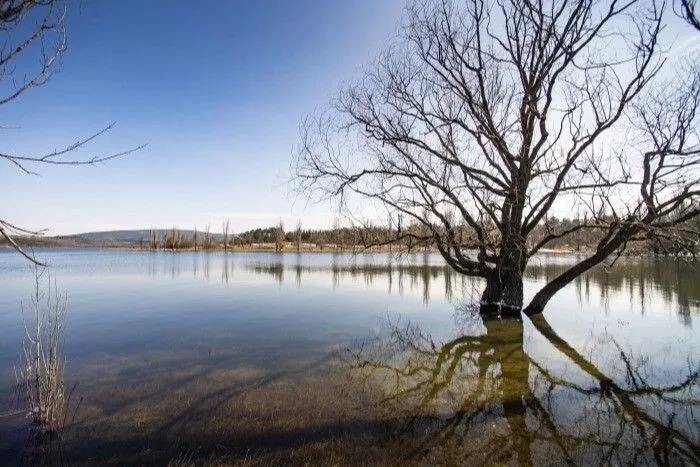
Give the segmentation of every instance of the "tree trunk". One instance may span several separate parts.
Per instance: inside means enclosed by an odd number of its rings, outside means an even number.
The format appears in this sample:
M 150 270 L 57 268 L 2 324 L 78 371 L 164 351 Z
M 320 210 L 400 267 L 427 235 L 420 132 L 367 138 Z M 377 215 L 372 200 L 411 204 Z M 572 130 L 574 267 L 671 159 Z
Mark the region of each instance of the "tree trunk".
M 501 315 L 504 317 L 519 317 L 523 304 L 523 280 L 521 271 L 519 269 L 510 269 L 504 272 L 502 279 L 503 289 L 503 294 L 501 308 Z
M 497 315 L 504 317 L 519 317 L 523 306 L 523 276 L 526 254 L 525 242 L 515 236 L 505 239 L 501 252 L 501 257 L 494 270 L 486 279 L 486 287 L 482 295 L 481 304 L 481 314 L 492 316 Z
M 483 316 L 496 316 L 500 313 L 500 309 L 503 293 L 503 288 L 497 273 L 495 272 L 486 277 L 486 287 L 482 294 L 480 304 L 480 311 Z
M 516 271 L 507 271 L 499 277 L 498 272 L 494 272 L 491 276 L 486 278 L 486 286 L 482 294 L 480 302 L 480 311 L 483 316 L 498 316 L 515 318 L 519 317 L 522 309 L 523 301 L 523 283 L 522 274 Z

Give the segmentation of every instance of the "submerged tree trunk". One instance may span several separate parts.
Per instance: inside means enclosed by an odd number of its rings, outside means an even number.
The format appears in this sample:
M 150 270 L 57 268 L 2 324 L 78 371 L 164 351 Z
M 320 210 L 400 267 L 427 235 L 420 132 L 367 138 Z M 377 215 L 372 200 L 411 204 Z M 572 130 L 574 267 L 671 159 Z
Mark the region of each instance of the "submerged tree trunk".
M 523 307 L 523 273 L 526 262 L 526 251 L 525 242 L 513 237 L 505 243 L 498 263 L 495 268 L 486 278 L 486 286 L 481 299 L 481 313 L 488 316 L 499 315 L 506 317 L 518 317 Z
M 519 317 L 523 306 L 523 279 L 521 273 L 508 272 L 498 277 L 497 272 L 486 279 L 486 286 L 482 294 L 480 302 L 480 311 L 483 316 Z
M 486 286 L 481 296 L 480 307 L 481 314 L 485 316 L 494 316 L 500 314 L 500 306 L 503 294 L 503 288 L 498 274 L 495 272 L 486 277 Z
M 515 317 L 519 316 L 523 306 L 523 280 L 521 272 L 510 270 L 499 274 L 495 272 L 486 278 L 486 286 L 482 294 L 480 302 L 480 311 L 483 316 L 494 316 L 499 315 L 505 317 Z
M 519 220 L 518 224 L 511 227 L 510 238 L 505 242 L 501 252 L 500 276 L 503 287 L 503 293 L 501 314 L 508 316 L 519 316 L 523 305 L 523 273 L 526 262 L 526 252 L 525 243 L 523 239 L 516 237 L 514 233 L 520 230 Z
M 501 307 L 501 315 L 505 317 L 515 317 L 519 316 L 523 306 L 523 282 L 522 273 L 518 270 L 508 270 L 503 277 L 503 297 Z

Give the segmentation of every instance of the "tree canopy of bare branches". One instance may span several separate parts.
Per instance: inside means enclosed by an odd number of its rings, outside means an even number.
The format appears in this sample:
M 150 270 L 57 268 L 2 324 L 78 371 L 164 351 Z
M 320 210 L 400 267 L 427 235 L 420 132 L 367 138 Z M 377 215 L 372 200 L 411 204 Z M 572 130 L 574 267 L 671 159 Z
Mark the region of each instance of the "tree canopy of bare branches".
M 304 122 L 294 166 L 297 189 L 315 198 L 339 200 L 339 206 L 351 206 L 354 198 L 388 208 L 393 219 L 403 218 L 421 226 L 422 235 L 395 228 L 397 240 L 409 236 L 433 242 L 448 264 L 461 273 L 486 279 L 481 303 L 500 312 L 520 312 L 524 307 L 523 272 L 532 256 L 552 243 L 588 229 L 596 232 L 599 240 L 587 256 L 542 287 L 525 308 L 526 313 L 540 313 L 553 295 L 579 275 L 608 258 L 622 253 L 630 243 L 657 237 L 679 239 L 689 220 L 700 214 L 700 143 L 697 112 L 700 96 L 700 69 L 697 63 L 685 63 L 680 71 L 667 66 L 661 41 L 667 7 L 648 1 L 557 0 L 544 2 L 507 0 L 417 1 L 409 6 L 399 39 L 367 71 L 361 80 L 344 88 L 326 111 L 310 115 Z M 566 230 L 548 220 L 561 212 L 582 220 Z M 548 234 L 534 241 L 533 231 L 544 228 Z
M 0 106 L 9 104 L 31 89 L 45 84 L 59 68 L 67 45 L 66 25 L 67 3 L 60 0 L 1 0 L 0 5 Z M 17 154 L 8 152 L 0 148 L 0 158 L 27 175 L 37 175 L 35 167 L 42 164 L 59 165 L 92 165 L 129 154 L 143 148 L 143 145 L 116 153 L 95 155 L 84 157 L 72 157 L 75 152 L 82 149 L 91 142 L 113 128 L 113 123 L 104 128 L 73 143 L 43 154 Z M 38 263 L 34 257 L 23 250 L 13 238 L 14 235 L 39 234 L 39 232 L 24 229 L 0 218 L 0 234 L 18 251 L 33 262 Z
M 679 11 L 680 16 L 689 24 L 695 28 L 696 30 L 700 31 L 700 11 L 696 11 L 697 4 L 697 0 L 680 0 Z

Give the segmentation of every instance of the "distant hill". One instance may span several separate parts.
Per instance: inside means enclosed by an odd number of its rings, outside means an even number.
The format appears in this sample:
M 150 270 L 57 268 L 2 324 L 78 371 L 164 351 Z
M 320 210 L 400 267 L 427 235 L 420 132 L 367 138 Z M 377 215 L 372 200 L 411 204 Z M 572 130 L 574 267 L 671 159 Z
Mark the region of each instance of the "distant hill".
M 111 231 L 89 232 L 81 233 L 70 236 L 71 238 L 75 238 L 83 241 L 95 243 L 138 243 L 142 238 L 144 242 L 148 242 L 149 237 L 151 230 L 146 229 L 144 230 L 117 230 Z M 171 229 L 154 229 L 158 237 L 162 238 L 166 233 L 171 231 Z M 186 235 L 191 236 L 194 234 L 194 230 L 182 230 L 178 229 L 178 231 Z M 213 239 L 220 240 L 224 237 L 219 233 L 212 233 Z M 202 236 L 202 231 L 198 231 L 198 235 Z
M 117 230 L 115 231 L 85 232 L 73 235 L 69 237 L 91 242 L 114 242 L 137 243 L 141 238 L 148 239 L 149 231 L 147 230 Z
M 151 230 L 147 229 L 139 230 L 117 230 L 109 231 L 87 232 L 70 235 L 42 236 L 15 236 L 15 240 L 24 247 L 121 247 L 137 246 L 143 239 L 144 245 L 148 244 Z M 172 229 L 154 229 L 160 242 L 165 237 L 166 233 L 171 232 Z M 215 241 L 220 241 L 224 238 L 222 233 L 211 233 L 212 237 Z M 195 230 L 177 230 L 186 236 L 193 236 Z M 0 237 L 0 247 L 9 247 L 8 243 L 4 238 Z M 201 242 L 203 238 L 203 231 L 197 231 Z

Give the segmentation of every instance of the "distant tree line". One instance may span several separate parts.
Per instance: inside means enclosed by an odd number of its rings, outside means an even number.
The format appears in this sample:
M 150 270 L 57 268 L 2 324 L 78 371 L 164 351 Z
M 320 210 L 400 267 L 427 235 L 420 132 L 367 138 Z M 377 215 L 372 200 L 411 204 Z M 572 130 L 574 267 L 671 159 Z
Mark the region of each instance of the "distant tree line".
M 166 231 L 154 229 L 150 230 L 148 238 L 139 240 L 140 248 L 169 250 L 260 249 L 269 249 L 277 252 L 310 250 L 329 251 L 348 251 L 355 252 L 367 249 L 383 249 L 391 251 L 432 251 L 437 249 L 433 236 L 425 225 L 415 222 L 403 225 L 399 218 L 385 226 L 368 223 L 362 225 L 344 226 L 335 225 L 328 229 L 304 229 L 300 220 L 292 230 L 285 230 L 282 221 L 274 226 L 253 229 L 236 234 L 231 229 L 228 221 L 222 224 L 222 233 L 213 233 L 209 225 L 203 230 L 184 231 L 174 227 Z M 606 222 L 613 222 L 612 217 L 598 227 L 585 216 L 568 218 L 564 217 L 549 216 L 536 227 L 528 240 L 528 248 L 535 252 L 543 250 L 545 245 L 548 250 L 559 250 L 579 252 L 590 251 L 603 239 L 607 232 Z M 630 252 L 639 254 L 650 252 L 668 255 L 690 254 L 695 255 L 700 253 L 700 218 L 693 218 L 682 223 L 680 228 L 666 235 L 658 233 L 645 242 L 638 243 Z M 453 230 L 467 250 L 472 243 L 476 249 L 477 232 L 468 225 L 460 225 Z M 605 220 L 607 216 L 600 214 L 599 219 Z M 561 236 L 559 232 L 568 232 Z
M 228 221 L 223 223 L 221 232 L 212 232 L 210 224 L 203 229 L 184 230 L 176 227 L 168 229 L 152 229 L 142 232 L 136 241 L 139 249 L 158 250 L 205 250 L 261 249 L 280 252 L 285 251 L 324 251 L 357 252 L 365 250 L 402 251 L 437 251 L 437 246 L 428 228 L 422 224 L 414 223 L 404 224 L 399 218 L 383 225 L 367 223 L 353 226 L 341 226 L 336 223 L 329 229 L 304 229 L 300 220 L 292 229 L 286 230 L 282 221 L 274 226 L 253 229 L 238 233 L 233 232 Z M 528 240 L 528 247 L 533 251 L 542 251 L 545 244 L 548 250 L 583 252 L 591 251 L 605 237 L 605 228 L 595 228 L 586 216 L 568 218 L 564 217 L 549 216 L 536 227 Z M 682 223 L 681 227 L 665 233 L 660 232 L 643 242 L 639 242 L 627 251 L 634 254 L 653 253 L 663 255 L 700 255 L 700 218 L 693 218 Z M 21 237 L 22 244 L 31 247 L 70 246 L 130 247 L 134 245 L 134 241 L 86 240 L 78 236 L 45 237 L 37 236 Z M 468 226 L 462 225 L 454 228 L 456 235 L 468 250 L 476 244 L 476 232 Z M 0 246 L 13 246 L 5 240 L 0 237 Z

